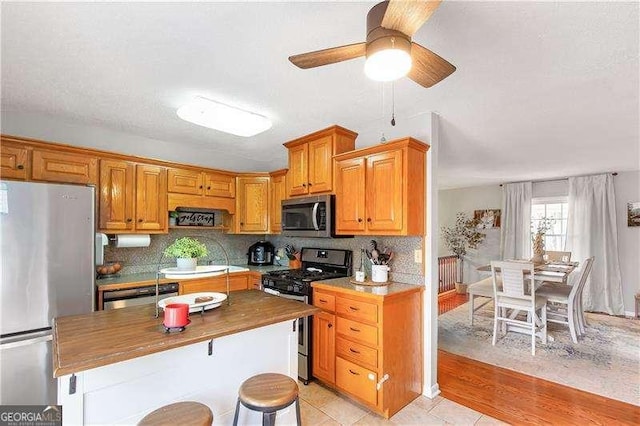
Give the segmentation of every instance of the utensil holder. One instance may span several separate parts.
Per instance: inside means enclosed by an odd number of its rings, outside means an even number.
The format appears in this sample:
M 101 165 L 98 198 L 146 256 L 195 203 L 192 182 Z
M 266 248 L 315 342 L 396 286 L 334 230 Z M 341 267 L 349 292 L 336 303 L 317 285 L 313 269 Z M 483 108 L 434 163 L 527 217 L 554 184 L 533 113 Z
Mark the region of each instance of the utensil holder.
M 292 269 L 300 269 L 302 265 L 300 260 L 296 259 L 290 259 L 289 262 L 289 267 Z
M 386 282 L 388 281 L 388 277 L 389 267 L 388 265 L 372 265 L 372 269 L 371 280 L 374 282 Z

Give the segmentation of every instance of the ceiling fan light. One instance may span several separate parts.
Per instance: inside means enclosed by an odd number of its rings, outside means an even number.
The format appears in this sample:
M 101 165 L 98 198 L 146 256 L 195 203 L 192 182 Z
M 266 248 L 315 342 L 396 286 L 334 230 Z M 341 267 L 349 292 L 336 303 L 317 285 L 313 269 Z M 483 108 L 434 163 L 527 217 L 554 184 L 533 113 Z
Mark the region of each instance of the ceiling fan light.
M 265 131 L 272 127 L 272 123 L 267 117 L 248 111 L 211 100 L 203 97 L 198 96 L 190 102 L 184 105 L 177 110 L 177 115 L 184 120 L 201 126 L 244 137 L 250 137 Z
M 393 81 L 406 75 L 411 68 L 412 62 L 410 54 L 403 49 L 394 48 L 388 49 L 380 50 L 367 57 L 365 64 L 365 74 L 374 81 Z

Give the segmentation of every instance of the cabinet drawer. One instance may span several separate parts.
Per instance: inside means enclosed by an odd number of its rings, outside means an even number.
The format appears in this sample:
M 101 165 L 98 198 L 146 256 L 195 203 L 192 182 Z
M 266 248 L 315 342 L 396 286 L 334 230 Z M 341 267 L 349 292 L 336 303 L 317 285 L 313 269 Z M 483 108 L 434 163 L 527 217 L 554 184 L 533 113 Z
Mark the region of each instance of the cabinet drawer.
M 336 355 L 370 368 L 375 369 L 377 368 L 377 350 L 351 341 L 341 337 L 336 337 Z
M 373 372 L 341 358 L 337 356 L 336 361 L 336 385 L 354 396 L 372 405 L 377 405 L 377 392 L 376 388 L 377 380 L 377 375 Z
M 330 294 L 317 291 L 313 292 L 313 305 L 327 311 L 334 312 L 335 310 L 335 296 Z
M 339 317 L 337 319 L 337 332 L 338 334 L 346 337 L 351 340 L 373 346 L 377 346 L 378 340 L 377 327 L 363 324 L 358 322 Z
M 338 297 L 336 301 L 336 313 L 356 320 L 377 324 L 378 317 L 377 312 L 377 305 L 375 304 Z

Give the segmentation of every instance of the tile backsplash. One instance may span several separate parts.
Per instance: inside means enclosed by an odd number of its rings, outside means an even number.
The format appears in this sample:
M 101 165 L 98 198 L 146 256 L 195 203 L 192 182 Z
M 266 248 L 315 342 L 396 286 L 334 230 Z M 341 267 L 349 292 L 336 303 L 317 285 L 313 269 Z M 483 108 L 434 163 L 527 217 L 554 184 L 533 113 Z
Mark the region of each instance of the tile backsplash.
M 225 263 L 225 258 L 220 247 L 216 242 L 223 246 L 229 257 L 230 265 L 247 265 L 247 249 L 258 240 L 265 239 L 271 242 L 278 249 L 290 243 L 298 249 L 303 247 L 348 249 L 353 251 L 353 267 L 356 271 L 360 264 L 360 248 L 368 249 L 370 240 L 375 239 L 380 247 L 389 247 L 394 253 L 394 258 L 391 263 L 389 279 L 393 281 L 412 284 L 423 284 L 424 276 L 422 264 L 414 263 L 414 250 L 422 248 L 422 237 L 388 237 L 374 236 L 330 239 L 320 238 L 294 238 L 275 235 L 232 235 L 210 230 L 189 230 L 171 229 L 168 234 L 151 235 L 150 247 L 138 248 L 115 248 L 112 241 L 105 249 L 105 261 L 120 261 L 123 265 L 122 274 L 146 272 L 155 272 L 159 264 L 163 267 L 175 266 L 175 261 L 162 255 L 163 250 L 176 239 L 185 236 L 200 237 L 201 241 L 208 246 L 210 254 L 206 259 L 218 264 Z M 371 263 L 365 258 L 363 263 L 367 277 L 371 277 Z M 289 260 L 285 258 L 281 262 L 286 266 Z

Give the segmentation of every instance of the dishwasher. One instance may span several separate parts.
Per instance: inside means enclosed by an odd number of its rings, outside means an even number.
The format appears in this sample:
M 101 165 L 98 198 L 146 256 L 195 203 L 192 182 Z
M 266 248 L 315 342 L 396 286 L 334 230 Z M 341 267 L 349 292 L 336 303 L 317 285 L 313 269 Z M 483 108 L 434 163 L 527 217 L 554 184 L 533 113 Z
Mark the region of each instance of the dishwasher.
M 103 309 L 106 310 L 148 304 L 155 304 L 156 285 L 151 285 L 127 289 L 107 291 L 103 292 Z M 159 300 L 178 295 L 179 285 L 177 282 L 158 285 Z

